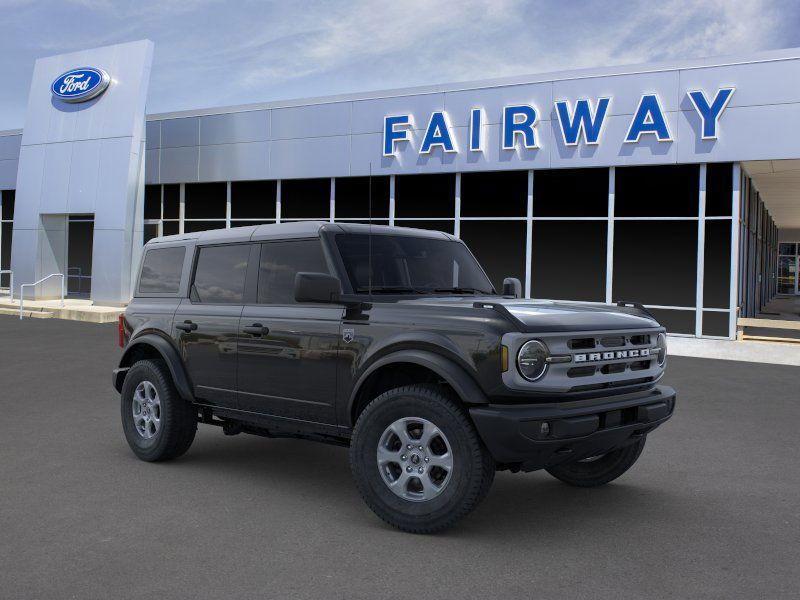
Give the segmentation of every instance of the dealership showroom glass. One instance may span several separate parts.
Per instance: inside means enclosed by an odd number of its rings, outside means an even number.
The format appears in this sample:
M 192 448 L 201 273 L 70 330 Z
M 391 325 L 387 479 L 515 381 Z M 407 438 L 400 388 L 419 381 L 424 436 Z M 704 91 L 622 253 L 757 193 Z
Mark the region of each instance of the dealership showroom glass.
M 603 302 L 640 301 L 674 334 L 734 339 L 737 317 L 753 316 L 777 294 L 796 294 L 800 233 L 800 85 L 800 50 L 781 50 L 743 56 L 574 71 L 466 83 L 147 115 L 146 102 L 154 44 L 142 41 L 39 59 L 34 68 L 24 129 L 0 133 L 1 269 L 14 271 L 14 289 L 52 273 L 66 273 L 68 295 L 108 305 L 126 304 L 143 243 L 156 236 L 265 223 L 310 220 L 367 222 L 447 231 L 465 240 L 499 290 L 504 277 L 520 278 L 526 298 Z M 55 297 L 57 281 L 36 288 L 35 298 Z M 0 283 L 9 286 L 8 272 Z

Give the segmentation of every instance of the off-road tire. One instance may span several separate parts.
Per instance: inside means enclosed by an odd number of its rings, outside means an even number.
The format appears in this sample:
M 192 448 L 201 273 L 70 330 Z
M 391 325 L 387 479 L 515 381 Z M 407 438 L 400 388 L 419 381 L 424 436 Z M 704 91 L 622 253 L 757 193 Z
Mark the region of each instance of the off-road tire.
M 479 437 L 465 410 L 435 385 L 411 385 L 387 391 L 373 400 L 359 416 L 354 429 L 350 450 L 350 464 L 357 487 L 363 499 L 375 514 L 390 525 L 410 533 L 434 533 L 450 527 L 473 510 L 488 493 L 495 475 L 495 463 Z M 380 439 L 388 426 L 397 420 L 409 417 L 427 419 L 442 431 L 452 447 L 453 459 L 452 477 L 437 497 L 419 502 L 411 501 L 400 497 L 390 490 L 379 471 L 376 453 Z
M 124 434 L 131 449 L 139 459 L 149 462 L 164 461 L 176 458 L 184 454 L 192 444 L 197 430 L 197 410 L 188 402 L 181 398 L 173 383 L 169 370 L 163 361 L 149 359 L 136 362 L 126 374 L 121 395 L 121 415 Z M 156 389 L 160 402 L 160 428 L 152 438 L 146 439 L 137 431 L 132 412 L 133 395 L 138 385 L 144 381 L 149 381 Z
M 644 437 L 638 441 L 607 453 L 599 458 L 586 462 L 576 461 L 555 466 L 546 469 L 549 474 L 569 485 L 580 487 L 596 487 L 609 483 L 623 474 L 635 464 L 644 449 L 646 438 Z

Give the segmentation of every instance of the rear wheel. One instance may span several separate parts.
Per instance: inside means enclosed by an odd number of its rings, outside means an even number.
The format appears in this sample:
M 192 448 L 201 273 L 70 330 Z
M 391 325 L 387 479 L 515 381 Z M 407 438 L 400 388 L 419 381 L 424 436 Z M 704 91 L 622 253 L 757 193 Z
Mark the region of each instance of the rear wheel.
M 463 409 L 434 386 L 415 385 L 390 390 L 372 401 L 361 414 L 355 426 L 350 452 L 351 467 L 359 491 L 367 504 L 381 519 L 402 530 L 417 533 L 431 533 L 445 529 L 473 510 L 488 492 L 494 477 L 495 465 Z
M 138 458 L 145 461 L 161 461 L 175 458 L 185 453 L 192 444 L 197 428 L 197 411 L 192 405 L 180 397 L 172 381 L 170 373 L 165 363 L 160 360 L 142 360 L 134 364 L 126 375 L 121 395 L 121 413 L 123 428 L 127 442 Z
M 622 475 L 635 464 L 644 449 L 646 438 L 641 438 L 639 441 L 604 454 L 575 461 L 548 468 L 547 472 L 558 479 L 570 485 L 581 487 L 597 487 L 610 482 Z

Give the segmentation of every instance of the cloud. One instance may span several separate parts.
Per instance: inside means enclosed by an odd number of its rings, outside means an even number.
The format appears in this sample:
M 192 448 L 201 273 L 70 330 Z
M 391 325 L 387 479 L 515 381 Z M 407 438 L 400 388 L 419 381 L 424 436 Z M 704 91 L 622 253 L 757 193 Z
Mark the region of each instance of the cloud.
M 702 57 L 800 45 L 800 7 L 792 0 L 661 0 L 630 0 L 618 2 L 493 0 L 409 0 L 392 2 L 315 0 L 276 1 L 168 0 L 66 0 L 46 2 L 27 0 L 2 0 L 5 34 L 0 41 L 0 73 L 8 84 L 0 87 L 0 128 L 21 127 L 33 60 L 40 56 L 147 37 L 156 43 L 155 61 L 147 109 L 153 112 L 469 80 L 545 72 L 566 69 Z

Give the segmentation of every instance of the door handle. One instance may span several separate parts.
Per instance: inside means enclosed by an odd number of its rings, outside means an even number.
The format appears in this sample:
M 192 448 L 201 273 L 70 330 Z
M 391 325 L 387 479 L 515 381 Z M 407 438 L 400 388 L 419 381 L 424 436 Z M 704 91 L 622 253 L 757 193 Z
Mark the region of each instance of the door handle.
M 246 326 L 242 329 L 244 333 L 247 333 L 252 335 L 257 336 L 265 335 L 269 333 L 269 328 L 263 326 L 259 323 L 255 323 L 250 326 Z
M 187 320 L 182 323 L 179 323 L 175 325 L 176 328 L 186 332 L 195 331 L 198 327 L 198 325 L 189 320 Z

